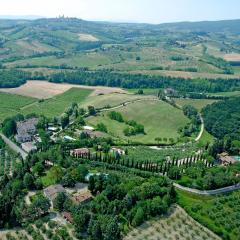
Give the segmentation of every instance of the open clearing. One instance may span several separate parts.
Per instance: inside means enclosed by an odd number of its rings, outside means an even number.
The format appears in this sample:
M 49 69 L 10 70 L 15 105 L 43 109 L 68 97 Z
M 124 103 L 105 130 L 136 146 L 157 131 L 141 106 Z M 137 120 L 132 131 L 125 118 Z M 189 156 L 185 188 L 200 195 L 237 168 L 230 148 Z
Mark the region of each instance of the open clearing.
M 47 99 L 63 93 L 71 89 L 72 88 L 76 88 L 94 90 L 91 95 L 94 96 L 101 94 L 120 93 L 125 93 L 127 92 L 119 88 L 104 87 L 98 86 L 94 87 L 90 86 L 77 85 L 71 84 L 64 84 L 52 83 L 45 81 L 35 81 L 30 80 L 32 81 L 27 81 L 27 83 L 17 88 L 1 89 L 0 90 L 0 91 L 19 95 L 37 98 L 40 99 Z
M 182 207 L 177 206 L 172 209 L 172 211 L 169 216 L 161 218 L 160 220 L 155 220 L 149 221 L 145 223 L 139 227 L 130 232 L 124 239 L 127 240 L 156 240 L 160 239 L 169 240 L 186 240 L 190 239 L 199 240 L 206 240 L 206 239 L 210 240 L 221 239 L 210 231 L 198 223 L 194 220 L 181 208 Z
M 166 103 L 161 101 L 146 100 L 142 100 L 114 110 L 121 113 L 126 120 L 134 120 L 141 124 L 143 124 L 145 128 L 146 135 L 141 134 L 139 135 L 128 137 L 124 136 L 123 131 L 127 126 L 125 123 L 120 123 L 116 121 L 112 120 L 107 116 L 107 112 L 102 113 L 98 116 L 89 118 L 88 121 L 89 124 L 95 126 L 101 122 L 107 126 L 109 134 L 115 137 L 127 140 L 140 142 L 144 143 L 155 144 L 155 137 L 168 138 L 172 138 L 176 140 L 179 136 L 178 131 L 179 128 L 185 126 L 189 120 L 185 117 L 181 110 L 177 109 Z
M 96 37 L 90 34 L 77 34 L 79 35 L 79 39 L 82 41 L 85 41 L 96 42 L 100 40 Z
M 240 61 L 240 54 L 236 53 L 232 53 L 230 54 L 226 54 L 224 55 L 224 59 L 227 61 Z

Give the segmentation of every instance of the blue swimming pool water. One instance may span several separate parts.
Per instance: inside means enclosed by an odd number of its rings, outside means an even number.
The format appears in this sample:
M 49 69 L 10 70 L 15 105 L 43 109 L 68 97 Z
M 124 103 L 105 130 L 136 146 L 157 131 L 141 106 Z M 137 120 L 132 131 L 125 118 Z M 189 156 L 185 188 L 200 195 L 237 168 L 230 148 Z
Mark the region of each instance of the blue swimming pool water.
M 240 156 L 234 156 L 233 158 L 238 161 L 240 161 Z

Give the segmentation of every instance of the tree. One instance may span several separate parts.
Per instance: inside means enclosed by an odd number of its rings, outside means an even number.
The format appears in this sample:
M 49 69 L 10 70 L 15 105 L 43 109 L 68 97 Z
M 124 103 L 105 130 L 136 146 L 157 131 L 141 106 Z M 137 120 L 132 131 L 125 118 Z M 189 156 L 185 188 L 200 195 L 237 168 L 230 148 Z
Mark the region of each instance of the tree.
M 100 240 L 102 239 L 102 235 L 101 224 L 99 221 L 92 218 L 91 219 L 89 222 L 88 229 L 88 233 L 91 237 L 92 240 Z
M 27 211 L 27 215 L 30 220 L 35 220 L 42 216 L 46 215 L 50 208 L 50 202 L 47 198 L 43 197 L 40 197 L 33 201 L 33 202 L 30 206 Z
M 95 115 L 96 114 L 96 110 L 95 110 L 94 106 L 88 106 L 88 111 L 89 115 Z
M 64 187 L 74 187 L 76 182 L 75 181 L 71 174 L 70 173 L 66 173 L 62 179 L 62 181 L 61 181 Z
M 83 182 L 85 181 L 85 177 L 88 173 L 89 172 L 87 168 L 83 165 L 79 165 L 78 167 L 73 169 L 71 173 L 71 174 L 73 177 L 75 181 Z
M 107 133 L 108 131 L 106 125 L 102 123 L 98 123 L 96 129 L 96 130 Z
M 120 239 L 121 237 L 121 235 L 119 225 L 117 220 L 117 216 L 115 217 L 109 221 L 107 227 L 106 226 L 106 231 L 104 235 L 104 240 L 113 240 Z
M 35 175 L 40 176 L 42 175 L 44 171 L 44 167 L 42 163 L 41 162 L 37 162 L 33 167 L 32 169 L 34 169 L 32 171 Z
M 143 95 L 144 93 L 143 89 L 139 89 L 138 92 L 139 95 Z
M 34 178 L 30 173 L 26 173 L 24 176 L 24 181 L 23 179 L 24 184 L 27 189 L 31 190 L 35 188 L 34 179 Z
M 67 198 L 66 194 L 62 192 L 60 193 L 58 193 L 58 194 L 54 200 L 53 201 L 53 207 L 60 212 L 62 212 L 64 209 L 64 205 Z
M 69 117 L 67 114 L 64 114 L 61 118 L 61 125 L 63 129 L 67 127 L 66 126 L 70 125 L 69 124 L 69 120 L 70 122 Z
M 8 137 L 9 137 L 15 134 L 16 132 L 16 122 L 12 119 L 7 119 L 3 122 L 3 126 L 2 130 L 3 134 L 7 136 Z
M 135 215 L 132 221 L 132 225 L 135 227 L 139 226 L 140 225 L 144 222 L 144 212 L 142 208 L 140 206 L 137 210 Z
M 162 138 L 158 137 L 156 137 L 155 140 L 157 142 L 158 146 L 162 140 Z

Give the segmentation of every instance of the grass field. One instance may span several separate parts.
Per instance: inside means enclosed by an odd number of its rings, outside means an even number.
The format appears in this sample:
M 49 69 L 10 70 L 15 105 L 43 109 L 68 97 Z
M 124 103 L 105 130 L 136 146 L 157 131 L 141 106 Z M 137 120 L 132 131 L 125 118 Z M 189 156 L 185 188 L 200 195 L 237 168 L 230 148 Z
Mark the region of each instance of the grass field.
M 202 197 L 198 195 L 195 195 L 184 192 L 178 191 L 179 204 L 196 220 L 204 225 L 216 233 L 224 239 L 229 239 L 234 240 L 239 239 L 240 233 L 239 213 L 240 209 L 240 191 L 234 192 L 229 194 L 221 195 L 214 197 Z
M 3 93 L 0 92 L 0 121 L 4 120 L 6 118 L 16 114 L 19 113 L 21 108 L 30 104 L 34 103 L 37 100 L 33 98 L 16 95 L 11 94 Z
M 232 92 L 226 92 L 214 93 L 210 95 L 217 96 L 232 97 L 240 96 L 240 91 L 234 91 Z
M 127 240 L 156 240 L 160 239 L 169 240 L 188 240 L 192 239 L 197 240 L 210 240 L 221 239 L 210 231 L 202 226 L 191 218 L 183 209 L 178 206 L 174 207 L 169 215 L 162 218 L 146 222 L 146 223 L 130 232 L 124 239 Z
M 86 107 L 90 105 L 94 106 L 96 108 L 102 108 L 111 106 L 111 107 L 119 105 L 129 101 L 133 101 L 139 99 L 146 98 L 146 96 L 140 95 L 129 94 L 111 93 L 113 94 L 109 94 L 94 96 L 90 96 L 84 100 L 82 104 L 85 108 Z
M 134 120 L 141 124 L 143 124 L 145 128 L 146 135 L 142 135 L 144 134 L 133 136 L 128 138 L 124 136 L 123 131 L 127 126 L 125 123 L 120 123 L 116 121 L 109 119 L 106 112 L 102 113 L 98 116 L 88 119 L 88 123 L 94 126 L 101 122 L 107 126 L 109 133 L 115 137 L 123 138 L 123 139 L 145 143 L 156 143 L 155 140 L 156 137 L 167 138 L 172 138 L 176 140 L 179 136 L 178 131 L 179 128 L 185 126 L 188 120 L 181 111 L 164 102 L 158 101 L 143 101 L 139 102 L 136 102 L 120 108 L 115 110 L 122 113 L 123 117 L 128 120 Z
M 204 129 L 204 131 L 201 138 L 200 137 L 199 143 L 198 141 L 199 146 L 206 146 L 206 144 L 210 144 L 213 143 L 214 139 L 214 137 Z
M 26 114 L 33 113 L 42 114 L 46 116 L 47 117 L 52 117 L 61 115 L 73 102 L 75 102 L 79 104 L 86 98 L 91 94 L 92 90 L 85 89 L 71 88 L 71 89 L 65 92 L 50 99 L 45 100 L 42 102 L 35 102 L 32 104 L 21 108 L 21 113 Z
M 206 106 L 215 102 L 216 102 L 216 100 L 202 99 L 174 99 L 177 104 L 181 106 L 187 105 L 191 105 L 200 111 Z

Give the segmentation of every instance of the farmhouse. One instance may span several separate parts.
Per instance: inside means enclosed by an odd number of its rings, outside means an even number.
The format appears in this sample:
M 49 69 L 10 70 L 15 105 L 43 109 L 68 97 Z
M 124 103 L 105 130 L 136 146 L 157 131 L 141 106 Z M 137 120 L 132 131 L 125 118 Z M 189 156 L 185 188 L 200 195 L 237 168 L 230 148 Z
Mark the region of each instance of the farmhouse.
M 89 137 L 90 138 L 94 139 L 95 138 L 99 138 L 104 137 L 104 133 L 103 133 L 99 131 L 85 130 L 81 131 L 81 133 L 83 133 Z
M 85 203 L 91 200 L 92 199 L 92 195 L 90 191 L 88 189 L 84 189 L 72 195 L 72 198 L 74 202 L 78 204 L 83 203 Z
M 70 151 L 70 155 L 74 157 L 81 157 L 85 156 L 85 157 L 89 155 L 90 151 L 88 148 L 78 148 L 80 149 L 75 149 Z
M 93 127 L 89 126 L 84 126 L 83 129 L 86 130 L 93 131 L 95 129 Z
M 65 193 L 66 191 L 63 187 L 62 185 L 58 184 L 56 185 L 52 185 L 44 189 L 44 195 L 51 201 L 52 201 L 57 197 L 58 193 Z
M 121 155 L 125 155 L 126 154 L 124 150 L 122 149 L 113 147 L 111 150 L 111 152 L 117 154 Z
M 224 165 L 228 165 L 235 164 L 237 161 L 232 157 L 228 155 L 229 154 L 225 152 L 218 155 L 218 157 L 219 159 L 221 164 Z
M 36 126 L 38 123 L 38 119 L 36 118 L 33 118 L 22 121 L 17 122 L 17 127 L 16 125 L 17 131 L 16 140 L 21 143 L 29 142 L 32 141 L 34 135 L 36 131 Z
M 77 140 L 69 136 L 65 136 L 62 138 L 66 141 L 75 141 Z

